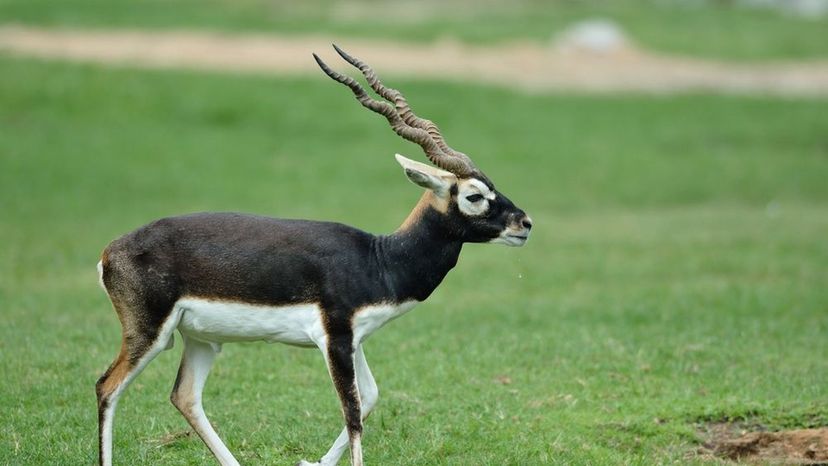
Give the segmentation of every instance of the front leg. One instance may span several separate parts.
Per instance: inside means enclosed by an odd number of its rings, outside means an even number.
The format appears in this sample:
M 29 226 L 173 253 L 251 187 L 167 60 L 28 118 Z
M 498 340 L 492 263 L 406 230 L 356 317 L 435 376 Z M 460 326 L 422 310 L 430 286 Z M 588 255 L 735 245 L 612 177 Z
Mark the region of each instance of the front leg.
M 361 445 L 362 423 L 362 406 L 360 394 L 357 383 L 355 358 L 359 360 L 360 365 L 364 364 L 364 358 L 361 348 L 355 349 L 351 332 L 343 335 L 329 335 L 324 344 L 319 345 L 325 357 L 334 386 L 340 399 L 345 422 L 345 428 L 328 453 L 317 463 L 300 462 L 299 465 L 335 465 L 342 454 L 346 445 L 346 439 L 350 446 L 352 466 L 363 466 Z M 369 394 L 377 392 L 370 373 L 365 364 L 365 371 L 360 367 L 361 374 L 366 371 L 371 381 L 372 391 L 370 385 L 365 386 L 366 396 L 375 400 L 377 396 Z
M 361 406 L 361 416 L 363 421 L 367 418 L 375 406 L 378 399 L 378 388 L 365 358 L 361 344 L 356 347 L 354 357 L 356 378 Z M 329 450 L 318 463 L 313 463 L 301 462 L 298 466 L 312 466 L 316 465 L 327 466 L 332 466 L 337 464 L 342 455 L 349 446 L 349 436 L 347 426 L 341 432 Z

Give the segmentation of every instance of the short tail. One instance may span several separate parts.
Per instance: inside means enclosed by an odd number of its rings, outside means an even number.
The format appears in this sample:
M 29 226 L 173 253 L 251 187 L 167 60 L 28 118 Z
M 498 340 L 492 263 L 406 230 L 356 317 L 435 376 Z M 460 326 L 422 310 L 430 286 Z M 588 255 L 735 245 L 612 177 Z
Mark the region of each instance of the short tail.
M 97 263 L 98 279 L 98 281 L 101 287 L 106 291 L 106 287 L 103 280 L 103 267 L 102 260 Z

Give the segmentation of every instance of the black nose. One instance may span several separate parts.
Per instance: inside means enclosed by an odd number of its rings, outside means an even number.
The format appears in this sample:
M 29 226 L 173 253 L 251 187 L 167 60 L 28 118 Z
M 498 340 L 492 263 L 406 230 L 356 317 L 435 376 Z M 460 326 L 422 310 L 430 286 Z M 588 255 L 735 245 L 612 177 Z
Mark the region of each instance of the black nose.
M 521 220 L 521 224 L 523 227 L 527 229 L 531 229 L 532 227 L 532 223 L 531 219 L 527 216 Z

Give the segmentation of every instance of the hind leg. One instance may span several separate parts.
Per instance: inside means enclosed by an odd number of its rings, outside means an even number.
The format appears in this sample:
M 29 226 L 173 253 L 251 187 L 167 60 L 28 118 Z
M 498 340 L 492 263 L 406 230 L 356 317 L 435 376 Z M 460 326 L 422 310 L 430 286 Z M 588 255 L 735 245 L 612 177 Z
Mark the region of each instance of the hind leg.
M 120 353 L 96 384 L 96 391 L 98 403 L 99 435 L 99 461 L 102 466 L 112 466 L 112 439 L 114 414 L 118 400 L 123 392 L 131 382 L 146 366 L 154 358 L 171 343 L 172 334 L 178 323 L 179 317 L 178 312 L 174 311 L 166 320 L 154 337 L 147 332 L 140 332 L 124 336 Z
M 170 399 L 211 451 L 222 466 L 238 466 L 239 464 L 214 430 L 205 414 L 202 404 L 202 392 L 208 375 L 214 360 L 216 351 L 212 345 L 189 338 L 184 336 L 184 350 L 177 378 Z

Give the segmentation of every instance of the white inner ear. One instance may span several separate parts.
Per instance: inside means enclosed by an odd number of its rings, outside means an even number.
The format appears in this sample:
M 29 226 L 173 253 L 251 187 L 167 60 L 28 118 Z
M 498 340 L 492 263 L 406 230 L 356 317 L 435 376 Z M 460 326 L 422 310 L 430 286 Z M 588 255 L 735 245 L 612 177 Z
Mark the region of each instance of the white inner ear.
M 399 154 L 395 154 L 396 159 L 404 169 L 406 176 L 414 183 L 420 186 L 431 190 L 442 197 L 447 196 L 451 186 L 456 180 L 456 176 L 450 172 L 418 162 L 409 159 Z
M 479 180 L 473 178 L 461 181 L 458 186 L 458 197 L 457 201 L 459 210 L 464 214 L 470 216 L 477 216 L 485 214 L 489 208 L 489 202 L 495 199 L 496 195 L 486 184 Z M 467 198 L 473 195 L 480 195 L 484 198 L 476 202 L 470 202 Z

